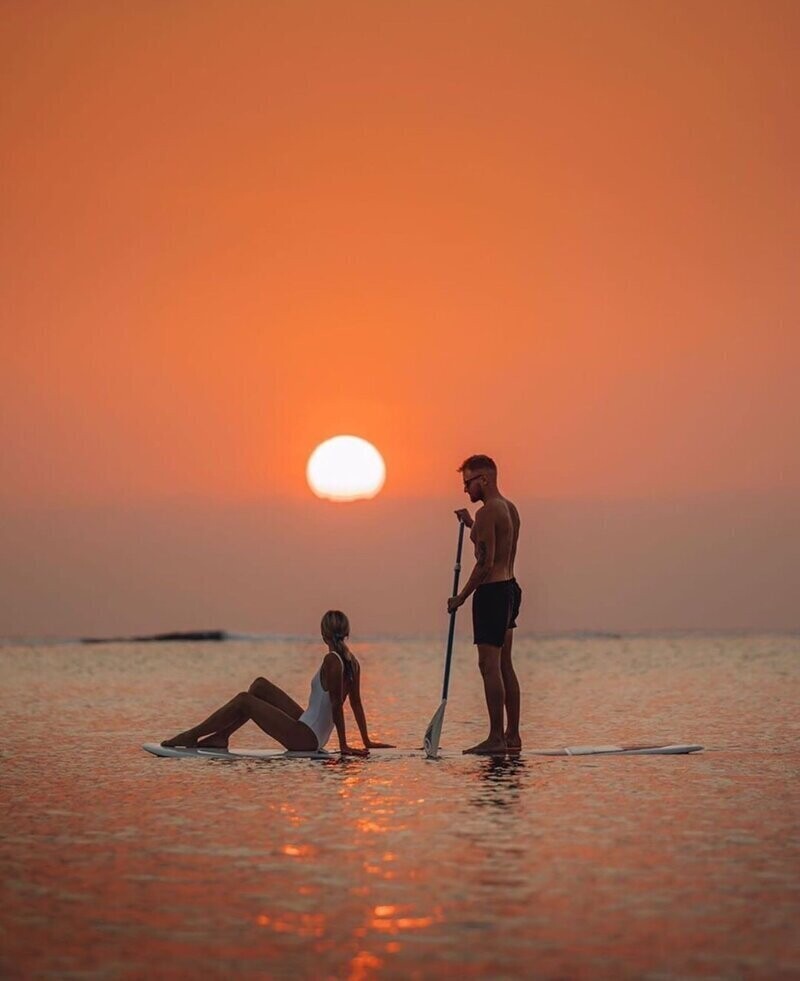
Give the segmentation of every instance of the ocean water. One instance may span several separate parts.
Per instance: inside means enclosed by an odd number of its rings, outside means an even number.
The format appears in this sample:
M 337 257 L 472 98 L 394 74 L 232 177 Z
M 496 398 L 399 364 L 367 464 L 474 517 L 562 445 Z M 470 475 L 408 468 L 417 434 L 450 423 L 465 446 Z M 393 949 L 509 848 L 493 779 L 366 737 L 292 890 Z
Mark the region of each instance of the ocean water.
M 523 737 L 528 747 L 647 740 L 703 743 L 705 753 L 682 757 L 487 759 L 454 755 L 432 762 L 413 752 L 439 702 L 443 654 L 441 640 L 353 642 L 362 662 L 365 707 L 372 735 L 400 745 L 366 760 L 202 761 L 157 759 L 139 749 L 198 721 L 258 675 L 266 675 L 303 702 L 321 654 L 320 644 L 303 641 L 0 648 L 2 739 L 0 743 L 0 974 L 6 978 L 262 977 L 267 978 L 799 978 L 800 865 L 798 768 L 800 636 L 517 638 L 515 658 L 523 690 Z M 442 745 L 453 752 L 485 736 L 485 709 L 472 647 L 458 643 Z M 235 737 L 239 747 L 274 746 L 250 724 Z

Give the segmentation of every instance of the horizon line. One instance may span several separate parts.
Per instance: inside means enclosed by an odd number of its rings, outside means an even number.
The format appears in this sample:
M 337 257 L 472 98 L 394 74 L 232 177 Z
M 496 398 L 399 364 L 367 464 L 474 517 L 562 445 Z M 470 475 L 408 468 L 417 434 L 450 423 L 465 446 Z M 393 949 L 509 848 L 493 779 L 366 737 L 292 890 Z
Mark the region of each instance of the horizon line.
M 313 633 L 228 631 L 229 630 L 169 631 L 173 635 L 216 634 L 221 636 L 203 638 L 183 637 L 163 638 L 161 633 L 113 637 L 79 636 L 0 636 L 0 647 L 77 645 L 86 647 L 114 644 L 158 644 L 167 643 L 206 644 L 291 641 L 312 643 L 320 642 L 319 636 Z M 564 638 L 577 639 L 620 639 L 638 637 L 660 638 L 674 636 L 800 636 L 800 625 L 791 628 L 773 627 L 743 627 L 739 628 L 693 627 L 604 630 L 588 628 L 575 628 L 547 631 L 518 631 L 517 638 L 545 640 Z M 391 640 L 402 641 L 440 641 L 441 632 L 404 633 L 394 632 L 365 632 L 353 645 Z

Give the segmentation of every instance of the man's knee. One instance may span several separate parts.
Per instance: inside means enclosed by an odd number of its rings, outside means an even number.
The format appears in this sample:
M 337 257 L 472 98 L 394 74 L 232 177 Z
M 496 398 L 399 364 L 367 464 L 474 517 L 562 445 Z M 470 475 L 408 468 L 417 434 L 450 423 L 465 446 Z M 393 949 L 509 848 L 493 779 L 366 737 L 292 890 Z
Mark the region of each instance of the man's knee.
M 515 671 L 510 654 L 506 657 L 504 655 L 501 659 L 501 670 L 504 677 L 515 677 Z
M 500 674 L 500 648 L 486 647 L 481 647 L 479 650 L 479 669 L 484 677 Z

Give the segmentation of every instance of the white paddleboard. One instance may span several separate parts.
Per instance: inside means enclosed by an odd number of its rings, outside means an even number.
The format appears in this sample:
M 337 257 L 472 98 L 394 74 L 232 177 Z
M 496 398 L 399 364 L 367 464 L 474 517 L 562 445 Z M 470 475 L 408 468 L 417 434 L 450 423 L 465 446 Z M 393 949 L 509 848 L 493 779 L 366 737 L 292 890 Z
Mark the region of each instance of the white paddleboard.
M 499 754 L 466 754 L 450 751 L 440 751 L 437 758 L 449 758 L 474 755 L 481 759 L 489 756 L 506 757 L 513 759 L 521 757 L 571 757 L 595 755 L 672 755 L 693 753 L 702 751 L 704 747 L 698 744 L 624 744 L 620 745 L 577 746 L 557 748 L 538 748 L 526 749 L 521 752 L 510 752 Z
M 580 746 L 566 747 L 559 749 L 534 749 L 527 751 L 530 755 L 561 756 L 612 755 L 665 755 L 686 754 L 702 751 L 704 747 L 698 744 L 625 744 L 623 745 L 593 746 Z
M 213 749 L 174 747 L 164 747 L 157 743 L 144 743 L 142 748 L 155 756 L 173 758 L 191 758 L 234 759 L 289 759 L 293 758 L 320 759 L 329 759 L 340 754 L 333 754 L 324 750 L 313 752 L 298 752 L 282 750 L 261 750 L 239 749 L 232 751 Z
M 232 751 L 194 748 L 164 747 L 157 743 L 145 743 L 142 748 L 155 756 L 173 758 L 277 760 L 294 759 L 323 759 L 339 758 L 338 752 L 296 752 L 276 750 L 237 749 Z M 692 753 L 702 751 L 704 746 L 696 744 L 624 744 L 601 746 L 578 746 L 549 749 L 531 749 L 508 755 L 512 758 L 535 756 L 553 756 L 566 757 L 596 755 L 671 755 Z M 411 757 L 419 754 L 413 752 L 393 751 L 372 751 L 380 757 Z M 462 757 L 461 753 L 443 753 L 447 757 Z

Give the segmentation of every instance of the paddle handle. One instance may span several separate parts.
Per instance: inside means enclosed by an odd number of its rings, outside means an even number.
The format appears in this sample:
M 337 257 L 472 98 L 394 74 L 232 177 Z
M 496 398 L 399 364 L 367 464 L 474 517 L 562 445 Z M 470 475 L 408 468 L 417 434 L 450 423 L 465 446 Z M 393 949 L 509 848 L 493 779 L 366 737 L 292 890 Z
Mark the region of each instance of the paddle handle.
M 444 676 L 442 696 L 443 701 L 447 699 L 453 645 L 454 640 L 456 617 L 457 610 L 454 610 L 450 615 L 450 619 Z M 461 559 L 465 525 L 463 520 L 459 519 L 459 532 L 453 584 L 452 596 L 456 596 L 458 591 L 461 567 Z

